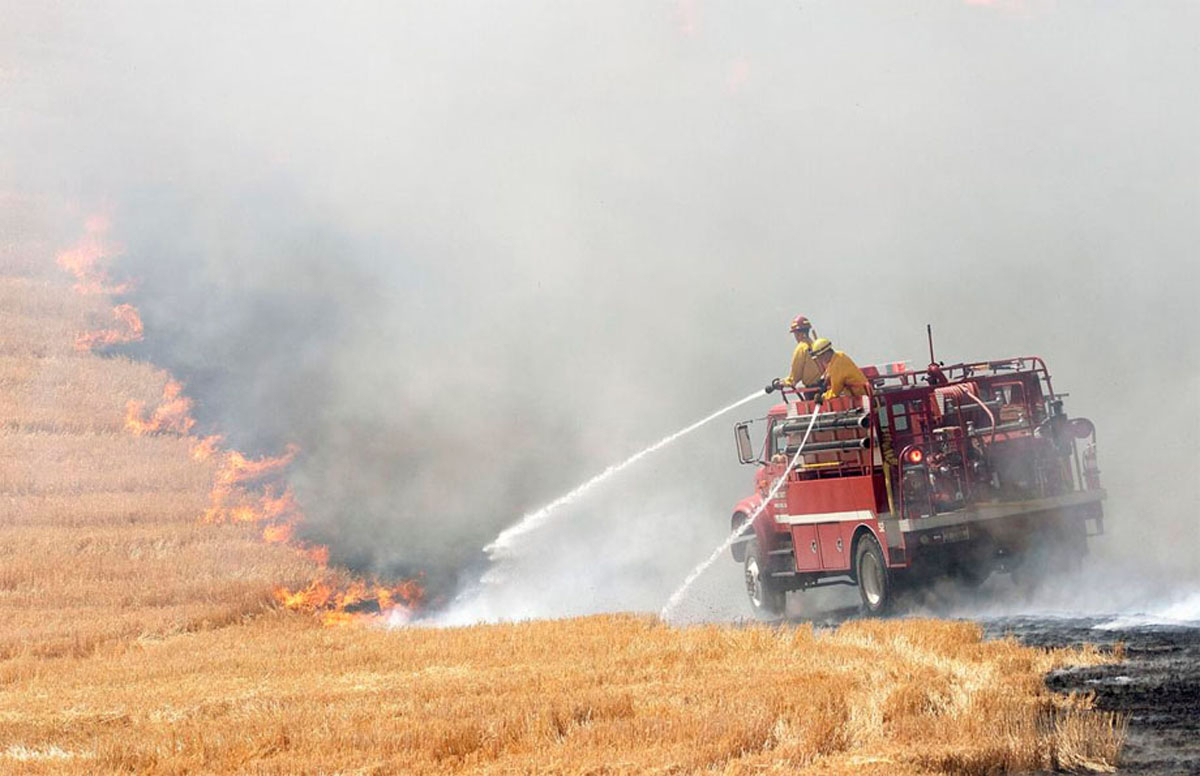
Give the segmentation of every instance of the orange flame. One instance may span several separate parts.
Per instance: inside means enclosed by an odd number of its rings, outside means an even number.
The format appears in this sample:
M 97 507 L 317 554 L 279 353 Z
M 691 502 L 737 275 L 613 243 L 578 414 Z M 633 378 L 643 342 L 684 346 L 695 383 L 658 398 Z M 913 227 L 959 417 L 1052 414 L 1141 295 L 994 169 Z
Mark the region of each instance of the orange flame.
M 270 489 L 262 496 L 260 504 L 265 519 L 274 520 L 291 517 L 297 517 L 301 514 L 299 508 L 295 501 L 294 495 L 291 489 L 287 487 L 280 496 L 275 497 Z
M 270 544 L 287 544 L 323 571 L 329 566 L 329 547 L 296 540 L 293 533 L 304 517 L 292 490 L 262 481 L 281 474 L 300 451 L 295 445 L 289 445 L 281 456 L 252 459 L 237 450 L 225 450 L 213 478 L 210 505 L 200 520 L 206 523 L 252 523 L 262 525 L 261 538 Z M 400 616 L 408 618 L 424 597 L 424 590 L 415 580 L 387 586 L 374 581 L 316 578 L 300 591 L 278 588 L 274 594 L 281 605 L 290 610 L 319 614 L 325 626 Z M 183 394 L 183 385 L 168 375 L 158 405 L 148 414 L 145 401 L 128 400 L 124 427 L 137 436 L 169 431 L 191 440 L 190 455 L 196 462 L 208 461 L 220 451 L 223 436 L 190 437 L 195 421 L 191 416 L 192 401 Z M 107 243 L 108 220 L 97 216 L 87 220 L 84 237 L 73 247 L 58 254 L 57 263 L 76 278 L 75 291 L 87 294 L 117 294 L 129 290 L 129 284 L 112 285 L 104 263 L 116 251 Z M 121 327 L 83 333 L 76 338 L 75 347 L 83 352 L 98 347 L 140 340 L 145 330 L 135 307 L 123 303 L 113 308 L 113 315 Z
M 277 497 L 268 489 L 264 496 L 252 497 L 244 484 L 279 473 L 294 460 L 299 448 L 290 444 L 283 455 L 252 460 L 237 450 L 227 451 L 219 468 L 214 477 L 214 482 L 210 495 L 210 506 L 201 520 L 208 523 L 237 522 L 257 522 L 276 519 L 286 514 L 294 521 L 300 519 L 301 513 L 289 488 Z M 247 500 L 256 501 L 258 506 L 246 505 Z
M 215 454 L 223 440 L 223 435 L 209 435 L 193 442 L 190 448 L 190 454 L 193 460 L 200 462 L 207 461 Z
M 216 475 L 216 484 L 226 487 L 255 480 L 268 475 L 277 473 L 292 463 L 299 451 L 299 447 L 293 444 L 286 447 L 283 455 L 275 457 L 263 457 L 257 460 L 248 459 L 244 454 L 235 450 L 228 451 L 224 462 Z
M 108 346 L 142 340 L 144 330 L 143 325 L 135 306 L 128 304 L 122 304 L 114 307 L 112 311 L 115 320 L 121 325 L 117 328 L 111 328 L 84 332 L 77 335 L 74 345 L 76 350 L 82 352 L 90 351 L 99 346 Z
M 106 268 L 102 265 L 119 249 L 109 245 L 107 237 L 110 222 L 102 216 L 91 216 L 85 223 L 85 235 L 72 247 L 59 253 L 55 262 L 75 277 L 74 291 L 83 294 L 119 294 L 129 291 L 130 284 L 111 285 Z M 77 351 L 86 352 L 98 347 L 109 346 L 141 340 L 144 332 L 143 324 L 136 308 L 129 304 L 119 304 L 111 310 L 118 327 L 85 332 L 78 334 L 73 345 Z
M 340 581 L 327 578 L 314 579 L 305 589 L 293 591 L 283 587 L 277 588 L 275 592 L 276 601 L 288 610 L 321 616 L 322 624 L 328 627 L 354 622 L 376 621 L 386 616 L 409 616 L 418 607 L 424 596 L 424 590 L 415 580 L 389 585 L 359 579 Z
M 75 277 L 74 291 L 83 294 L 119 294 L 127 292 L 131 288 L 129 284 L 110 285 L 107 269 L 104 265 L 111 256 L 120 252 L 119 248 L 110 244 L 107 237 L 110 225 L 105 217 L 96 215 L 88 218 L 85 224 L 85 233 L 75 245 L 59 253 L 56 259 L 56 263 Z
M 301 555 L 309 560 L 321 568 L 327 567 L 329 562 L 329 547 L 322 545 L 314 545 L 301 548 Z
M 297 445 L 288 445 L 280 456 L 251 459 L 238 450 L 224 450 L 219 467 L 214 475 L 209 505 L 200 521 L 210 524 L 262 524 L 261 537 L 266 543 L 290 545 L 302 556 L 321 569 L 327 568 L 330 550 L 322 545 L 316 545 L 295 539 L 295 529 L 305 518 L 291 487 L 280 488 L 274 483 L 261 481 L 280 475 L 299 453 Z M 214 435 L 193 441 L 190 452 L 194 460 L 207 461 L 218 451 L 222 436 Z M 311 591 L 300 591 L 298 601 L 317 594 Z
M 274 483 L 262 484 L 262 480 L 277 476 L 294 460 L 300 450 L 296 445 L 289 445 L 281 456 L 250 459 L 237 450 L 226 451 L 214 477 L 209 506 L 201 520 L 208 523 L 254 523 L 262 525 L 261 537 L 266 543 L 291 545 L 302 556 L 322 569 L 328 568 L 329 548 L 295 540 L 295 529 L 305 519 L 291 487 L 280 490 Z M 325 626 L 374 621 L 386 616 L 408 618 L 420 603 L 425 592 L 416 580 L 390 585 L 361 580 L 335 581 L 326 574 L 311 581 L 307 587 L 295 591 L 282 587 L 275 591 L 276 599 L 284 608 L 319 616 Z
M 279 524 L 269 524 L 263 529 L 262 536 L 263 540 L 269 543 L 286 543 L 291 540 L 293 527 L 290 523 L 283 523 Z
M 127 401 L 125 428 L 135 435 L 142 435 L 161 432 L 171 432 L 186 436 L 196 422 L 190 415 L 192 401 L 182 393 L 184 387 L 178 381 L 168 378 L 164 386 L 162 398 L 159 404 L 149 416 L 145 416 L 145 402 L 134 400 Z M 207 438 L 217 440 L 219 436 Z
M 319 580 L 313 580 L 306 588 L 296 591 L 290 591 L 286 588 L 281 587 L 276 589 L 275 594 L 277 601 L 287 608 L 295 610 L 305 608 L 310 608 L 314 609 L 323 607 L 327 605 L 333 594 L 332 588 L 326 583 Z

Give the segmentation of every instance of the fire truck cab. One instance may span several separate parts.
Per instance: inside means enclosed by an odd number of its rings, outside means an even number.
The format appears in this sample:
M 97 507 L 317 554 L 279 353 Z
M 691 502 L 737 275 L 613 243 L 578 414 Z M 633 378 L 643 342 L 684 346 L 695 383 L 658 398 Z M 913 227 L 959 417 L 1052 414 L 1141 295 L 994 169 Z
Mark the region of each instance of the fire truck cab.
M 755 492 L 734 506 L 731 528 L 746 527 L 732 548 L 733 560 L 743 564 L 746 589 L 755 614 L 772 618 L 783 614 L 787 592 L 834 584 L 857 584 L 867 614 L 887 613 L 900 590 L 945 575 L 975 587 L 995 572 L 1009 572 L 1021 585 L 1036 585 L 1048 571 L 1076 569 L 1086 551 L 1087 536 L 1103 533 L 1102 491 L 1097 464 L 1095 426 L 1085 418 L 1068 418 L 1044 361 L 1035 355 L 909 371 L 903 363 L 863 368 L 871 383 L 866 397 L 838 397 L 818 407 L 813 391 L 789 389 L 764 418 L 734 425 L 740 462 L 756 466 Z M 796 455 L 811 420 L 813 429 L 794 467 L 768 504 L 762 502 Z M 761 447 L 752 443 L 751 425 L 763 428 Z

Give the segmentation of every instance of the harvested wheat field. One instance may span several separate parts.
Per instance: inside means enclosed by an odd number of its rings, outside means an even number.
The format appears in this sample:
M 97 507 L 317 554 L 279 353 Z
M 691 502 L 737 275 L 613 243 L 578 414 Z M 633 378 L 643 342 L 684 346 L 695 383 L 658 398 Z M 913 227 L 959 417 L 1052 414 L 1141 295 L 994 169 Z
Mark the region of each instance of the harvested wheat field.
M 1042 677 L 1055 667 L 1117 660 L 1093 650 L 1038 651 L 1010 641 L 986 641 L 973 623 L 930 621 L 857 621 L 829 632 L 799 627 L 669 627 L 648 616 L 612 616 L 449 629 L 381 627 L 382 619 L 346 614 L 347 605 L 369 599 L 378 609 L 419 607 L 419 590 L 382 586 L 325 567 L 321 550 L 287 541 L 298 506 L 260 481 L 286 461 L 249 459 L 189 435 L 185 401 L 168 374 L 97 350 L 95 343 L 141 336 L 137 327 L 125 326 L 98 275 L 85 289 L 58 268 L 43 243 L 5 247 L 0 294 L 0 773 L 723 773 L 986 774 L 1042 769 L 1111 770 L 1121 748 L 1124 721 L 1092 709 L 1090 698 L 1051 694 Z

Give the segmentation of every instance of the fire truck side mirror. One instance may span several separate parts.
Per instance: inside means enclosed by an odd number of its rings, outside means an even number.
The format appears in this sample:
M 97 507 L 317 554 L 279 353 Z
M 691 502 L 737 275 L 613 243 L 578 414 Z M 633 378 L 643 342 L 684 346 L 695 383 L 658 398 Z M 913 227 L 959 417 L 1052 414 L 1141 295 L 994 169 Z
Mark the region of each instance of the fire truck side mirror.
M 741 464 L 750 464 L 759 462 L 755 454 L 749 432 L 748 423 L 743 422 L 735 425 L 735 437 L 737 444 L 739 460 Z

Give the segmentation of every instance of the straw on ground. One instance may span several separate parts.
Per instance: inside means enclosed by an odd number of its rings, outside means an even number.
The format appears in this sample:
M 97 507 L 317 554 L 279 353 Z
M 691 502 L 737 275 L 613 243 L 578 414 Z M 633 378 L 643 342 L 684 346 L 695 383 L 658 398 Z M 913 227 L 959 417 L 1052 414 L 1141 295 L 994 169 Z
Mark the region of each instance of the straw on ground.
M 853 622 L 829 633 L 802 627 L 668 627 L 652 617 L 618 616 L 447 629 L 322 628 L 317 620 L 274 608 L 272 589 L 308 579 L 314 568 L 295 552 L 260 542 L 250 526 L 199 524 L 211 488 L 212 464 L 193 459 L 185 442 L 168 434 L 135 436 L 122 429 L 127 400 L 155 401 L 166 377 L 150 366 L 74 351 L 72 338 L 112 304 L 72 294 L 46 255 L 47 275 L 28 257 L 0 268 L 0 413 L 0 772 L 29 773 L 525 773 L 987 773 L 1057 767 L 1106 770 L 1115 762 L 1124 735 L 1121 720 L 1093 709 L 1090 698 L 1058 696 L 1046 690 L 1042 676 L 1055 667 L 1116 659 L 1089 649 L 1041 651 L 1006 641 L 985 642 L 973 624 L 930 621 Z

